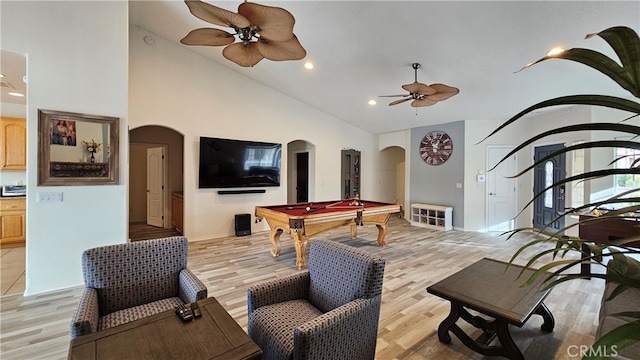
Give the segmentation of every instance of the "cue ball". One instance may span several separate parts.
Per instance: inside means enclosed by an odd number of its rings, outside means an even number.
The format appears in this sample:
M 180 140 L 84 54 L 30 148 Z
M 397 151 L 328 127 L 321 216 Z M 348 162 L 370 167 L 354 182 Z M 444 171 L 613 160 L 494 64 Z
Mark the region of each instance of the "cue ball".
M 310 207 L 306 207 L 306 211 L 310 211 Z

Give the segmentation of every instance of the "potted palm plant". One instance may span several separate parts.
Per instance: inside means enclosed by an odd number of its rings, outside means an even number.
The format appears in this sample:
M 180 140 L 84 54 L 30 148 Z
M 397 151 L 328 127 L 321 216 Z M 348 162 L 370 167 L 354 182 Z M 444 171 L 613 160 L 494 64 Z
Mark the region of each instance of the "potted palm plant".
M 511 262 L 523 254 L 524 250 L 541 243 L 550 243 L 549 247 L 532 255 L 528 260 L 527 267 L 531 267 L 535 262 L 544 264 L 525 282 L 529 285 L 540 276 L 546 276 L 546 288 L 552 287 L 567 281 L 589 277 L 601 278 L 617 286 L 606 300 L 610 301 L 623 292 L 631 288 L 640 289 L 640 263 L 632 257 L 640 253 L 640 249 L 628 245 L 640 239 L 640 221 L 635 235 L 603 244 L 592 243 L 579 238 L 562 235 L 569 228 L 590 221 L 605 221 L 612 218 L 623 218 L 636 219 L 640 214 L 640 188 L 636 185 L 624 193 L 611 196 L 596 202 L 590 201 L 582 206 L 570 209 L 560 214 L 542 229 L 520 228 L 510 232 L 509 236 L 522 231 L 534 231 L 540 236 L 519 248 L 511 258 Z M 558 155 L 582 149 L 611 148 L 623 148 L 640 150 L 640 126 L 634 125 L 640 115 L 640 62 L 640 39 L 633 29 L 621 26 L 610 28 L 587 37 L 599 36 L 609 44 L 619 58 L 620 64 L 606 55 L 589 49 L 573 48 L 554 55 L 548 55 L 524 67 L 523 69 L 550 59 L 564 59 L 581 63 L 607 76 L 632 95 L 629 99 L 602 94 L 570 95 L 543 101 L 520 112 L 499 126 L 487 138 L 492 136 L 516 121 L 522 121 L 524 116 L 536 110 L 557 106 L 576 105 L 587 105 L 622 110 L 631 115 L 608 123 L 596 123 L 588 122 L 562 127 L 539 133 L 518 145 L 503 161 L 522 149 L 540 140 L 553 135 L 579 131 L 611 131 L 628 134 L 631 140 L 609 139 L 590 141 L 564 148 L 536 161 L 514 177 L 520 176 Z M 600 337 L 592 347 L 619 350 L 640 341 L 640 306 L 637 310 L 618 314 L 633 319 Z M 535 195 L 530 204 L 547 190 L 575 181 L 589 181 L 596 178 L 620 176 L 640 177 L 640 158 L 628 162 L 629 166 L 609 166 L 623 160 L 619 158 L 602 168 L 589 170 L 554 183 Z M 616 209 L 565 227 L 557 231 L 551 231 L 549 225 L 568 215 L 596 210 L 601 208 L 612 208 Z M 607 272 L 584 275 L 570 271 L 584 263 L 605 267 Z M 578 252 L 582 254 L 582 245 L 588 246 L 592 255 L 576 259 L 566 254 Z M 589 354 L 584 358 L 597 359 L 608 357 L 611 352 L 605 350 Z

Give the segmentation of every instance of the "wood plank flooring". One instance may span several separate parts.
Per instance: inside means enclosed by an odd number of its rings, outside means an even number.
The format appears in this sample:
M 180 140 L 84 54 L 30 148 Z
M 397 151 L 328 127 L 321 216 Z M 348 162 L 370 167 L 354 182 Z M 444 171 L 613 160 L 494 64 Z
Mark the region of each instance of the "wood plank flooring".
M 348 235 L 348 228 L 336 229 L 321 235 L 384 256 L 386 264 L 376 360 L 406 359 L 411 360 L 434 359 L 486 359 L 470 351 L 453 335 L 451 345 L 441 344 L 437 338 L 437 326 L 449 313 L 449 303 L 426 292 L 425 288 L 484 256 L 507 261 L 513 252 L 528 239 L 528 234 L 507 241 L 497 234 L 454 231 L 443 232 L 410 226 L 404 219 L 392 218 L 387 236 L 387 247 L 379 248 L 376 241 L 377 229 L 373 226 L 360 227 L 358 237 L 352 240 Z M 282 235 L 282 255 L 274 258 L 269 253 L 270 245 L 267 231 L 244 237 L 231 237 L 193 242 L 189 249 L 189 267 L 207 285 L 210 296 L 215 296 L 225 308 L 244 329 L 247 325 L 246 289 L 253 284 L 295 273 L 295 253 L 291 239 L 287 234 Z M 69 323 L 82 289 L 74 288 L 28 297 L 13 295 L 0 297 L 0 359 L 66 359 L 69 342 Z M 568 282 L 554 289 L 545 302 L 555 316 L 556 326 L 552 333 L 546 334 L 539 330 L 543 320 L 535 315 L 523 328 L 512 328 L 513 337 L 526 358 L 539 360 L 552 359 L 577 359 L 570 350 L 573 345 L 592 345 L 604 283 L 600 279 Z M 526 257 L 517 262 L 523 264 Z

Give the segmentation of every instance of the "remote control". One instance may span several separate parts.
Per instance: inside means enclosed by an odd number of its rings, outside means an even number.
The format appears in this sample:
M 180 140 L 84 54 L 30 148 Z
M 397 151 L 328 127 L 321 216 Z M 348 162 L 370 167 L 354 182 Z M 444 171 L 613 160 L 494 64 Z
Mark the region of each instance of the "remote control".
M 198 301 L 191 303 L 191 310 L 193 314 L 194 317 L 201 317 L 202 315 L 200 308 L 197 302 Z
M 186 322 L 192 320 L 193 316 L 192 312 L 183 305 L 179 305 L 175 310 L 177 315 L 180 316 L 181 319 Z

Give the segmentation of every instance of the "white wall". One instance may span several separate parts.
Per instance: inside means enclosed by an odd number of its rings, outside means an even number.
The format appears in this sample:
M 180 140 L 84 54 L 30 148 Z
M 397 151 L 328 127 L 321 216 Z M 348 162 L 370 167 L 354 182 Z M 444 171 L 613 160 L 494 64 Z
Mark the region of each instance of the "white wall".
M 127 60 L 128 28 L 128 4 L 124 1 L 109 2 L 45 1 L 13 2 L 4 0 L 0 3 L 1 43 L 3 49 L 25 53 L 27 57 L 28 92 L 27 97 L 27 197 L 26 294 L 35 294 L 82 284 L 81 255 L 83 250 L 101 245 L 126 242 L 127 236 L 127 197 L 126 180 L 128 176 L 127 155 L 127 95 L 128 65 Z M 120 185 L 100 186 L 69 186 L 37 187 L 37 109 L 46 109 L 120 117 Z M 63 203 L 36 203 L 36 192 L 63 192 Z
M 220 137 L 287 144 L 294 140 L 304 140 L 315 145 L 315 178 L 309 180 L 315 184 L 309 198 L 318 201 L 340 198 L 340 149 L 351 148 L 362 151 L 363 171 L 362 197 L 371 200 L 381 200 L 380 187 L 375 179 L 378 164 L 377 137 L 236 73 L 191 51 L 187 47 L 169 42 L 142 29 L 131 27 L 130 34 L 129 125 L 133 128 L 146 125 L 163 125 L 184 133 L 184 200 L 186 237 L 193 240 L 234 235 L 233 224 L 234 213 L 253 213 L 256 205 L 282 204 L 287 202 L 287 159 L 284 147 L 280 188 L 266 188 L 266 194 L 219 195 L 216 189 L 197 189 L 199 136 Z M 268 230 L 267 225 L 263 222 L 253 225 L 253 231 Z M 148 34 L 157 40 L 150 46 L 142 40 Z M 292 71 L 303 70 L 295 63 L 291 63 Z M 253 70 L 260 71 L 259 65 Z
M 465 183 L 476 184 L 476 174 L 486 167 L 486 146 L 491 145 L 517 145 L 536 134 L 547 130 L 580 123 L 599 122 L 617 122 L 628 116 L 623 112 L 595 107 L 581 106 L 575 106 L 547 110 L 540 113 L 532 114 L 507 127 L 492 137 L 478 144 L 477 143 L 506 120 L 487 121 L 467 120 L 465 139 L 467 146 L 465 169 Z M 611 132 L 573 132 L 547 137 L 535 142 L 529 147 L 518 152 L 518 169 L 522 170 L 532 164 L 532 149 L 536 146 L 563 143 L 568 146 L 578 141 L 587 141 L 613 137 Z M 485 189 L 468 185 L 465 189 L 465 230 L 483 231 L 485 227 Z M 532 206 L 525 207 L 532 197 L 533 175 L 531 171 L 518 178 L 518 211 L 524 210 L 517 218 L 516 227 L 531 226 L 532 217 Z M 585 157 L 587 162 L 584 167 L 586 171 L 596 167 L 601 168 L 613 159 L 613 149 L 604 149 L 595 151 L 586 151 Z M 608 188 L 612 185 L 612 178 L 592 180 L 585 183 L 586 200 L 590 199 L 588 193 Z M 566 207 L 571 205 L 571 188 L 567 185 L 566 194 Z M 567 174 L 571 174 L 573 157 L 567 154 Z M 634 118 L 633 122 L 637 125 L 638 120 Z

